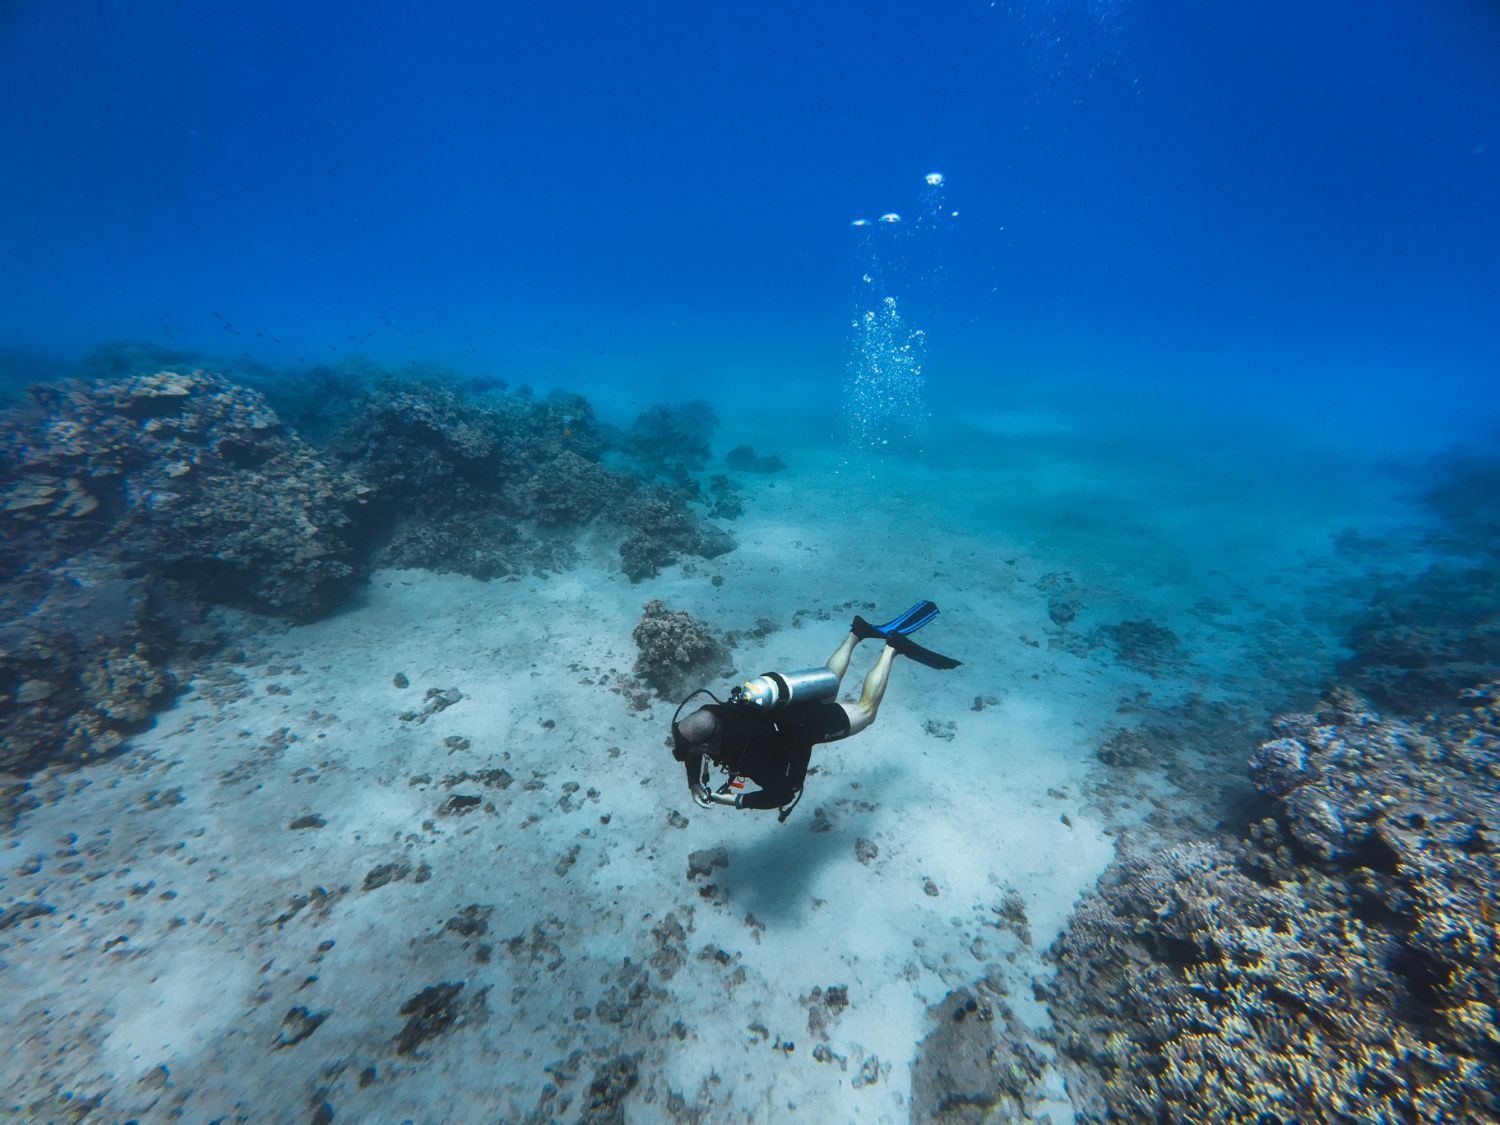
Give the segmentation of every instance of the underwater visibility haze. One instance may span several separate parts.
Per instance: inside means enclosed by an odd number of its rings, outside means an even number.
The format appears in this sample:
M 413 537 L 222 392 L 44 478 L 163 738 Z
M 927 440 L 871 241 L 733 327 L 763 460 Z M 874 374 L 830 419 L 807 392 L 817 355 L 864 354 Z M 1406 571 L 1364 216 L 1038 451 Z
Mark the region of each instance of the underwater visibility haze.
M 9 1030 L 0 1116 L 27 1121 L 1493 1121 L 1500 1113 L 1500 7 L 1480 1 L 1227 5 L 1164 0 L 1016 0 L 802 5 L 110 2 L 0 5 L 0 1009 Z

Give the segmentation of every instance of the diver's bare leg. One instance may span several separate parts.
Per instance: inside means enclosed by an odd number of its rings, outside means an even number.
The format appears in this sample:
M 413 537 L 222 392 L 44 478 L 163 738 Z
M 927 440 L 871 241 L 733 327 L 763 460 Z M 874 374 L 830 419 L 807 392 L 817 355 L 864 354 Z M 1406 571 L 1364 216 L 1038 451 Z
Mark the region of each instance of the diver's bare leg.
M 850 723 L 849 735 L 856 734 L 870 726 L 874 722 L 887 687 L 892 665 L 897 654 L 895 649 L 887 645 L 882 651 L 877 661 L 865 678 L 860 698 L 856 703 L 841 703 L 849 717 Z
M 841 683 L 849 665 L 854 650 L 859 640 L 852 631 L 826 663 L 826 667 L 833 671 Z

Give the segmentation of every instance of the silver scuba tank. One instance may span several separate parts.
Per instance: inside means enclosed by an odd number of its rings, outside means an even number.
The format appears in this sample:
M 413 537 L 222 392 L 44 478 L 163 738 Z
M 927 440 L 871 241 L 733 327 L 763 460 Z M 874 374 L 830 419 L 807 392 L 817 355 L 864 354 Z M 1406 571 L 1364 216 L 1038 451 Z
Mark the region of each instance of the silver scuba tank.
M 769 672 L 730 689 L 730 697 L 733 702 L 753 705 L 765 709 L 777 709 L 800 703 L 830 700 L 836 696 L 840 679 L 825 666 L 784 673 Z

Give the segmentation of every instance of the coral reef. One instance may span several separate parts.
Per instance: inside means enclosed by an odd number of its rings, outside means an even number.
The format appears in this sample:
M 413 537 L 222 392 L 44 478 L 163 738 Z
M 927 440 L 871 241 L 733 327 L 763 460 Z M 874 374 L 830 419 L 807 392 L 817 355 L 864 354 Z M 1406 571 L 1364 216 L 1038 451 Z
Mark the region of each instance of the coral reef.
M 26 402 L 0 414 L 0 605 L 5 622 L 0 650 L 0 769 L 26 770 L 55 759 L 76 760 L 111 750 L 171 697 L 174 684 L 166 662 L 201 625 L 204 604 L 232 605 L 297 621 L 329 612 L 370 567 L 380 564 L 458 571 L 482 578 L 560 570 L 576 562 L 580 527 L 603 522 L 621 535 L 621 565 L 634 581 L 689 555 L 714 556 L 734 547 L 726 532 L 702 522 L 687 506 L 698 485 L 650 486 L 600 463 L 604 442 L 587 401 L 561 392 L 542 398 L 492 382 L 468 385 L 390 376 L 362 360 L 308 372 L 247 371 L 329 442 L 323 453 L 288 428 L 262 392 L 185 366 L 195 355 L 136 344 L 115 344 L 97 351 L 86 364 L 96 380 L 33 386 Z M 640 441 L 712 429 L 712 409 L 691 404 L 653 412 L 634 431 Z M 719 489 L 721 512 L 733 510 L 732 489 Z
M 364 490 L 356 480 L 328 468 L 305 443 L 288 431 L 258 393 L 203 373 L 162 372 L 91 385 L 79 383 L 33 388 L 34 409 L 11 413 L 0 424 L 0 449 L 5 461 L 5 482 L 0 497 L 0 527 L 5 531 L 0 570 L 7 577 L 29 567 L 55 566 L 85 550 L 105 552 L 130 571 L 163 574 L 188 585 L 208 601 L 237 603 L 296 619 L 317 615 L 345 592 L 356 572 L 347 531 Z
M 1269 796 L 1281 798 L 1317 775 L 1310 763 L 1306 747 L 1295 738 L 1279 738 L 1262 744 L 1250 761 L 1250 776 L 1257 789 Z
M 777 455 L 759 456 L 748 444 L 742 444 L 732 448 L 723 460 L 728 467 L 737 471 L 767 474 L 786 470 L 786 463 Z
M 639 654 L 634 673 L 665 699 L 678 699 L 700 686 L 704 679 L 729 675 L 727 648 L 704 624 L 685 612 L 670 610 L 660 598 L 647 602 L 633 633 Z
M 1424 526 L 1418 543 L 1345 538 L 1344 543 L 1375 554 L 1395 548 L 1399 560 L 1418 550 L 1433 563 L 1418 574 L 1389 575 L 1364 612 L 1353 621 L 1346 641 L 1353 655 L 1340 666 L 1340 679 L 1386 710 L 1413 717 L 1448 706 L 1460 692 L 1493 677 L 1500 664 L 1500 447 L 1455 451 L 1436 459 L 1423 470 L 1423 490 L 1418 499 L 1432 522 Z
M 331 469 L 284 427 L 259 394 L 202 373 L 159 372 L 111 381 L 33 387 L 30 403 L 0 416 L 0 583 L 0 605 L 5 622 L 0 642 L 0 769 L 27 770 L 54 759 L 75 761 L 110 751 L 170 699 L 174 685 L 164 662 L 198 618 L 199 600 L 237 604 L 294 619 L 309 618 L 334 604 L 357 575 L 355 551 L 347 535 L 363 491 L 357 481 Z
M 709 491 L 712 501 L 708 513 L 713 518 L 731 520 L 740 518 L 744 513 L 744 503 L 738 485 L 725 474 L 716 474 L 709 479 Z
M 1060 971 L 1049 993 L 1070 1085 L 1085 1119 L 1300 1120 L 1344 1119 L 1426 1121 L 1493 1119 L 1500 1111 L 1496 1069 L 1500 1038 L 1500 710 L 1495 687 L 1469 693 L 1460 711 L 1418 723 L 1382 718 L 1346 691 L 1332 693 L 1320 714 L 1287 716 L 1256 755 L 1250 771 L 1275 814 L 1254 825 L 1246 841 L 1189 844 L 1126 859 L 1107 874 L 1050 953 Z
M 618 442 L 645 477 L 659 476 L 675 482 L 704 467 L 710 456 L 709 438 L 718 424 L 717 414 L 710 403 L 701 400 L 681 403 L 655 405 L 642 411 Z
M 918 1044 L 912 1072 L 912 1122 L 978 1123 L 993 1120 L 1030 1120 L 1030 1104 L 1043 1069 L 1043 1060 L 1027 1042 L 1028 1037 L 1004 1000 L 1004 990 L 997 980 L 987 977 L 966 988 L 951 993 L 927 1011 L 928 1034 Z
M 1476 565 L 1449 559 L 1417 576 L 1379 591 L 1350 629 L 1348 643 L 1354 654 L 1339 667 L 1341 678 L 1383 708 L 1414 716 L 1448 704 L 1459 692 L 1483 681 L 1500 665 L 1500 560 Z
M 623 571 L 633 582 L 652 576 L 684 555 L 713 558 L 732 550 L 736 544 L 727 531 L 695 519 L 685 505 L 662 488 L 633 497 L 626 505 L 618 518 L 631 531 L 619 548 Z
M 434 493 L 466 484 L 482 492 L 504 493 L 514 514 L 519 514 L 524 500 L 508 494 L 519 482 L 566 450 L 594 458 L 599 450 L 591 408 L 582 399 L 562 394 L 540 401 L 522 395 L 471 397 L 450 386 L 433 381 L 388 379 L 360 402 L 358 411 L 334 441 L 334 449 L 346 463 L 357 465 L 385 502 L 429 500 Z
M 173 637 L 143 579 L 123 577 L 108 567 L 75 566 L 60 574 L 34 573 L 0 588 L 0 771 L 21 773 L 53 760 L 81 761 L 114 749 L 174 695 L 174 682 L 164 663 Z
M 378 564 L 456 571 L 484 579 L 519 573 L 556 571 L 571 565 L 576 555 L 572 530 L 603 518 L 627 533 L 621 551 L 623 569 L 633 579 L 651 576 L 685 554 L 711 555 L 733 547 L 726 533 L 700 523 L 676 494 L 660 489 L 641 494 L 639 482 L 598 462 L 603 442 L 589 404 L 575 395 L 557 394 L 538 400 L 524 393 L 472 395 L 431 381 L 389 380 L 368 396 L 333 444 L 339 458 L 373 486 L 372 508 L 380 514 L 375 556 Z
M 1096 630 L 1099 640 L 1114 649 L 1116 659 L 1119 663 L 1152 675 L 1157 675 L 1181 662 L 1182 655 L 1178 636 L 1169 628 L 1150 620 L 1125 620 Z

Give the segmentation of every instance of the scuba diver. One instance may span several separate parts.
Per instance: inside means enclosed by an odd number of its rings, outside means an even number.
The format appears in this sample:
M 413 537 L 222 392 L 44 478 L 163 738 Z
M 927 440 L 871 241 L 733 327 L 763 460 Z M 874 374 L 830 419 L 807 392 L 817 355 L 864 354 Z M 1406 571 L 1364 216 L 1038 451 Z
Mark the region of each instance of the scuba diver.
M 786 673 L 770 672 L 731 689 L 728 702 L 719 700 L 704 688 L 694 692 L 680 703 L 672 721 L 673 757 L 684 764 L 691 796 L 700 807 L 720 806 L 759 810 L 779 809 L 779 819 L 783 824 L 800 798 L 813 745 L 845 739 L 869 727 L 875 720 L 897 654 L 936 669 L 953 669 L 961 662 L 919 646 L 909 637 L 939 615 L 937 604 L 924 600 L 889 622 L 876 626 L 855 615 L 849 634 L 823 667 Z M 874 637 L 886 643 L 876 663 L 864 679 L 858 702 L 837 703 L 836 695 L 857 643 Z M 684 706 L 700 693 L 714 699 L 679 721 Z M 710 789 L 710 760 L 729 776 L 717 789 Z M 744 777 L 760 786 L 759 791 L 741 792 Z

